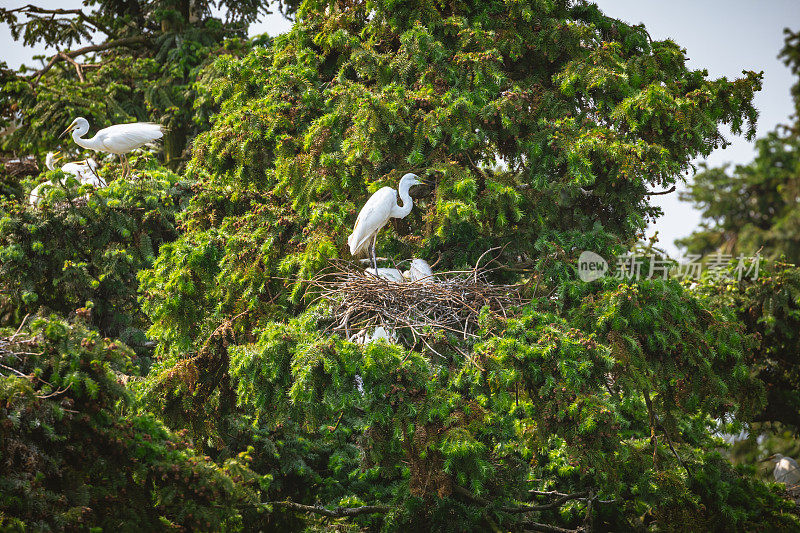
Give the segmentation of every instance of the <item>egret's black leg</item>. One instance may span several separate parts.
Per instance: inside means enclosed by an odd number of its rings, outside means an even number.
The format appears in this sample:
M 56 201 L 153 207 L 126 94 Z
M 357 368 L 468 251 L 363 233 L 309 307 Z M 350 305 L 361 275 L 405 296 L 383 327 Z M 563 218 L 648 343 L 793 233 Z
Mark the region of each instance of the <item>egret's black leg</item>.
M 378 273 L 377 262 L 375 246 L 377 238 L 377 233 L 376 235 L 373 239 L 370 249 L 373 262 L 373 265 L 375 276 L 378 277 Z

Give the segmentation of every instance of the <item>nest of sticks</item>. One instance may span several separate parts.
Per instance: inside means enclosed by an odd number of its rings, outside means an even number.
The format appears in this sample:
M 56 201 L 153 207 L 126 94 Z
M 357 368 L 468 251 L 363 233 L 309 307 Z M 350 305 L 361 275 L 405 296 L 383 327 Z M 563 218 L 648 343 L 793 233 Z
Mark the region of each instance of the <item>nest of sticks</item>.
M 429 278 L 412 282 L 395 282 L 376 277 L 351 263 L 336 260 L 309 283 L 319 291 L 319 298 L 330 303 L 333 321 L 326 330 L 342 334 L 352 340 L 357 334 L 383 327 L 395 340 L 406 339 L 412 345 L 420 341 L 432 351 L 439 354 L 432 346 L 446 339 L 452 347 L 454 341 L 466 341 L 477 338 L 479 315 L 484 306 L 497 316 L 507 318 L 514 308 L 525 303 L 520 294 L 521 286 L 495 284 L 488 281 L 488 274 L 499 268 L 474 268 L 470 270 L 437 272 Z

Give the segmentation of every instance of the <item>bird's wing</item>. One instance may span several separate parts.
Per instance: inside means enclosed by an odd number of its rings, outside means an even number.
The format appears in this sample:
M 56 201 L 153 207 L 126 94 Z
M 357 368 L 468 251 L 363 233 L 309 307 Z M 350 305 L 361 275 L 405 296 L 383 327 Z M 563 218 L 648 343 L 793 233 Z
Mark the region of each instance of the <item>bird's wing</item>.
M 108 127 L 98 131 L 98 137 L 100 137 L 105 148 L 112 153 L 125 153 L 155 140 L 163 137 L 163 132 L 160 124 L 138 122 L 137 123 L 121 124 Z
M 390 187 L 383 187 L 374 193 L 367 201 L 359 213 L 354 229 L 348 239 L 348 242 L 352 255 L 358 253 L 374 234 L 382 228 L 388 221 L 392 207 L 397 204 L 395 191 Z

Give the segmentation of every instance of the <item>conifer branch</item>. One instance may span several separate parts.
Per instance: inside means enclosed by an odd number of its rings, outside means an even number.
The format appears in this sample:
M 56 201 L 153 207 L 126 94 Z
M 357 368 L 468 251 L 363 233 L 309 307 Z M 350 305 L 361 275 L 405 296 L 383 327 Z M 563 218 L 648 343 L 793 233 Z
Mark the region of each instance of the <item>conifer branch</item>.
M 503 506 L 500 509 L 506 513 L 515 514 L 548 510 L 559 507 L 568 501 L 575 500 L 586 500 L 590 493 L 586 491 L 569 494 L 564 494 L 555 500 L 547 504 L 535 505 Z M 474 494 L 462 486 L 455 485 L 453 491 L 457 494 L 474 503 L 485 506 L 491 505 L 490 501 Z
M 391 511 L 392 507 L 380 505 L 372 505 L 357 507 L 337 507 L 333 510 L 320 506 L 311 506 L 298 503 L 286 500 L 288 501 L 274 501 L 260 504 L 264 506 L 268 505 L 286 508 L 302 512 L 309 512 L 333 518 L 350 517 L 365 514 L 382 514 Z

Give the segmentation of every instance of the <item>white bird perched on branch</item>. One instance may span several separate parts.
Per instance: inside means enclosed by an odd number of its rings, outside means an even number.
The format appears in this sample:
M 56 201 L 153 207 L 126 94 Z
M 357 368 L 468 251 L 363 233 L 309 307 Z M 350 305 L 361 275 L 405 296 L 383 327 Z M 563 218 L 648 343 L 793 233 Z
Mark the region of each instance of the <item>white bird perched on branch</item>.
M 403 272 L 403 276 L 412 282 L 420 281 L 423 283 L 433 283 L 434 281 L 432 267 L 423 259 L 416 258 L 411 261 L 411 263 L 408 271 Z
M 130 169 L 126 154 L 131 151 L 163 137 L 163 133 L 161 124 L 140 122 L 114 125 L 100 130 L 91 138 L 87 139 L 82 138 L 89 130 L 89 123 L 84 117 L 77 117 L 61 135 L 62 136 L 71 131 L 73 140 L 80 146 L 87 149 L 111 153 L 118 155 L 123 163 L 123 176 L 129 175 Z
M 104 187 L 105 185 L 99 177 L 96 172 L 98 165 L 94 159 L 90 158 L 81 162 L 71 162 L 63 165 L 60 170 L 66 174 L 70 174 L 83 183 L 88 183 L 96 187 Z M 57 185 L 51 179 L 38 185 L 31 191 L 29 201 L 31 205 L 38 206 L 42 199 L 40 195 L 41 190 L 46 187 L 51 187 Z M 57 170 L 56 162 L 62 159 L 59 152 L 48 152 L 45 159 L 45 165 L 48 170 L 53 171 Z
M 775 464 L 773 475 L 776 481 L 780 483 L 784 483 L 789 487 L 800 484 L 800 467 L 794 458 L 784 456 L 780 453 L 776 453 L 762 460 L 762 462 L 770 461 Z
M 406 281 L 403 275 L 398 269 L 392 268 L 377 268 L 377 275 L 375 268 L 366 268 L 365 272 L 379 278 L 385 279 L 389 281 L 400 283 Z
M 408 193 L 411 186 L 423 183 L 418 180 L 418 176 L 412 173 L 407 173 L 400 180 L 397 191 L 389 187 L 384 187 L 375 192 L 367 201 L 359 213 L 354 229 L 348 239 L 351 255 L 355 256 L 365 251 L 370 251 L 373 262 L 373 267 L 377 270 L 377 260 L 375 252 L 375 244 L 378 232 L 386 225 L 390 218 L 404 218 L 410 213 L 413 207 L 413 201 Z M 397 193 L 402 201 L 402 206 L 397 203 Z

